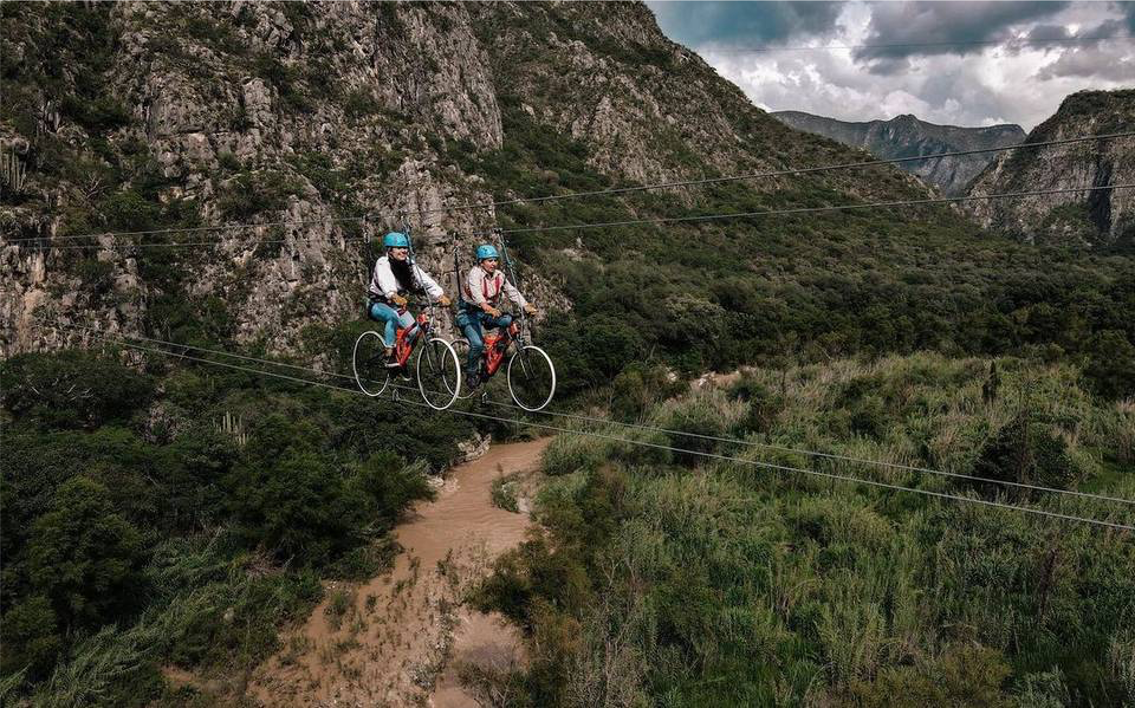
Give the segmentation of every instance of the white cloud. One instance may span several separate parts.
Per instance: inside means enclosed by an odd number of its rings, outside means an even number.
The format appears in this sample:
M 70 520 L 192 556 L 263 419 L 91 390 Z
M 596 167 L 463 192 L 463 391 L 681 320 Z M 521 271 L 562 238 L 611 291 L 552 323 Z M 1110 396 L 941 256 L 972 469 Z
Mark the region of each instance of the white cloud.
M 1076 2 L 1037 9 L 1020 3 L 1000 8 L 982 2 L 989 26 L 983 26 L 955 8 L 936 3 L 906 3 L 911 9 L 856 0 L 840 6 L 838 14 L 827 12 L 818 27 L 790 26 L 777 39 L 784 49 L 748 53 L 731 51 L 731 47 L 761 45 L 760 38 L 747 42 L 735 32 L 696 48 L 725 77 L 740 86 L 755 104 L 768 110 L 800 110 L 846 120 L 886 119 L 907 112 L 932 122 L 960 125 L 991 125 L 1008 122 L 1019 123 L 1028 130 L 1052 114 L 1066 95 L 1081 89 L 1111 89 L 1135 86 L 1135 41 L 1111 41 L 1095 44 L 1074 43 L 1034 44 L 1009 42 L 993 46 L 965 46 L 953 52 L 934 46 L 925 55 L 912 47 L 882 59 L 857 57 L 857 50 L 796 51 L 801 46 L 911 42 L 922 35 L 907 30 L 892 38 L 880 32 L 899 26 L 904 15 L 930 28 L 934 21 L 959 23 L 957 27 L 938 27 L 927 41 L 937 41 L 1030 36 L 1041 37 L 1110 35 L 1125 29 L 1132 6 L 1110 3 Z

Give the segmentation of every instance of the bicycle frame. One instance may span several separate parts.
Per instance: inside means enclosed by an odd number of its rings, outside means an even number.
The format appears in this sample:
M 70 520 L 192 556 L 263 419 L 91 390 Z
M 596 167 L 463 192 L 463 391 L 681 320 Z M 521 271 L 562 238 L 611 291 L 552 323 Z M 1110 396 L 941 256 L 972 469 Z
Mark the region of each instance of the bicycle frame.
M 422 337 L 427 336 L 432 327 L 430 317 L 424 312 L 420 312 L 415 319 L 415 323 L 407 328 L 396 328 L 395 355 L 396 360 L 401 367 L 405 367 L 417 342 L 421 341 Z M 401 307 L 398 311 L 400 315 L 407 311 L 407 307 Z M 416 332 L 416 336 L 412 336 Z
M 517 322 L 513 322 L 507 328 L 490 333 L 485 333 L 484 338 L 485 349 L 483 355 L 485 363 L 485 370 L 488 376 L 493 376 L 503 363 L 506 354 L 513 341 L 522 341 L 521 334 L 521 328 Z

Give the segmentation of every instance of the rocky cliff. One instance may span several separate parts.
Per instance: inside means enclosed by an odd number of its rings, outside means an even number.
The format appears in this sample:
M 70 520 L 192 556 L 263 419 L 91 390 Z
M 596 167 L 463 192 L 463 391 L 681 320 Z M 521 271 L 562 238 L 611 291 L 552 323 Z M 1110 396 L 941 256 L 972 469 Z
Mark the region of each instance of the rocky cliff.
M 1128 248 L 1135 244 L 1135 190 L 1125 189 L 1038 196 L 1011 200 L 969 202 L 967 207 L 985 226 L 1009 233 L 1028 242 Z M 1016 151 L 999 155 L 974 182 L 969 193 L 978 196 L 990 193 L 1073 188 L 1135 183 L 1135 137 Z M 1032 131 L 1025 142 L 1043 142 L 1069 137 L 1135 130 L 1135 90 L 1110 91 L 1085 91 L 1068 96 L 1055 114 Z
M 694 54 L 664 38 L 646 5 L 553 3 L 413 4 L 342 2 L 236 3 L 5 3 L 0 9 L 4 41 L 0 138 L 3 142 L 0 261 L 5 283 L 0 299 L 0 351 L 5 354 L 84 339 L 80 333 L 37 327 L 33 317 L 58 317 L 109 331 L 263 343 L 269 350 L 288 350 L 360 312 L 365 269 L 364 238 L 407 223 L 413 226 L 420 259 L 436 273 L 452 269 L 450 236 L 497 224 L 495 209 L 453 209 L 521 195 L 561 193 L 594 187 L 846 161 L 851 151 L 802 135 L 764 114 Z M 750 185 L 774 207 L 783 192 L 806 186 L 832 198 L 871 199 L 923 193 L 917 184 L 880 169 L 866 182 L 862 173 L 772 180 Z M 570 307 L 558 288 L 536 275 L 526 285 L 543 305 Z M 670 190 L 659 205 L 688 204 L 691 190 Z M 570 180 L 558 163 L 581 164 L 590 181 Z M 510 220 L 547 221 L 547 213 L 535 208 Z M 162 233 L 133 236 L 87 235 L 155 230 Z
M 1020 126 L 1010 124 L 976 128 L 937 125 L 920 120 L 912 115 L 901 115 L 886 121 L 848 122 L 796 111 L 780 111 L 771 114 L 794 128 L 827 137 L 850 146 L 863 148 L 878 157 L 886 159 L 913 157 L 1013 145 L 1022 141 L 1026 134 Z M 973 179 L 994 157 L 996 152 L 901 163 L 901 168 L 918 176 L 951 197 L 962 194 Z

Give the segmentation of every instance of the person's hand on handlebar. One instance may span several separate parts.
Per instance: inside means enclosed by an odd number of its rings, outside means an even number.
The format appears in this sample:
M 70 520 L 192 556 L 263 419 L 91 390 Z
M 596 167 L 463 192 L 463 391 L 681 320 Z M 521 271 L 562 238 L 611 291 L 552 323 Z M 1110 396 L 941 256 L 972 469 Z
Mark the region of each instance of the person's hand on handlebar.
M 482 307 L 483 311 L 491 316 L 495 318 L 501 317 L 501 311 L 497 308 L 486 302 Z
M 445 307 L 449 307 L 451 304 L 451 300 L 447 295 L 443 293 L 438 299 L 439 304 Z
M 524 306 L 524 311 L 530 316 L 536 316 L 538 312 L 536 307 L 530 303 L 529 303 Z
M 396 293 L 391 296 L 391 300 L 396 304 L 401 307 L 405 307 L 408 303 L 408 299 L 405 297 Z

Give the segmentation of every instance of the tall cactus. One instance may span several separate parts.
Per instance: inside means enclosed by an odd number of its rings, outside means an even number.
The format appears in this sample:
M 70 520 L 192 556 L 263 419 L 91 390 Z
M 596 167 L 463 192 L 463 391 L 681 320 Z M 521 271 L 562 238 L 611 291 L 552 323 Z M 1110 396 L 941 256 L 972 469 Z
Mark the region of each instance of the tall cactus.
M 0 147 L 0 183 L 4 188 L 5 192 L 14 196 L 22 194 L 25 186 L 27 177 L 26 166 L 16 153 L 15 145 Z
M 244 428 L 243 417 L 233 416 L 231 412 L 226 411 L 222 419 L 220 426 L 221 431 L 233 437 L 238 446 L 243 447 L 247 444 L 248 439 L 248 435 Z

